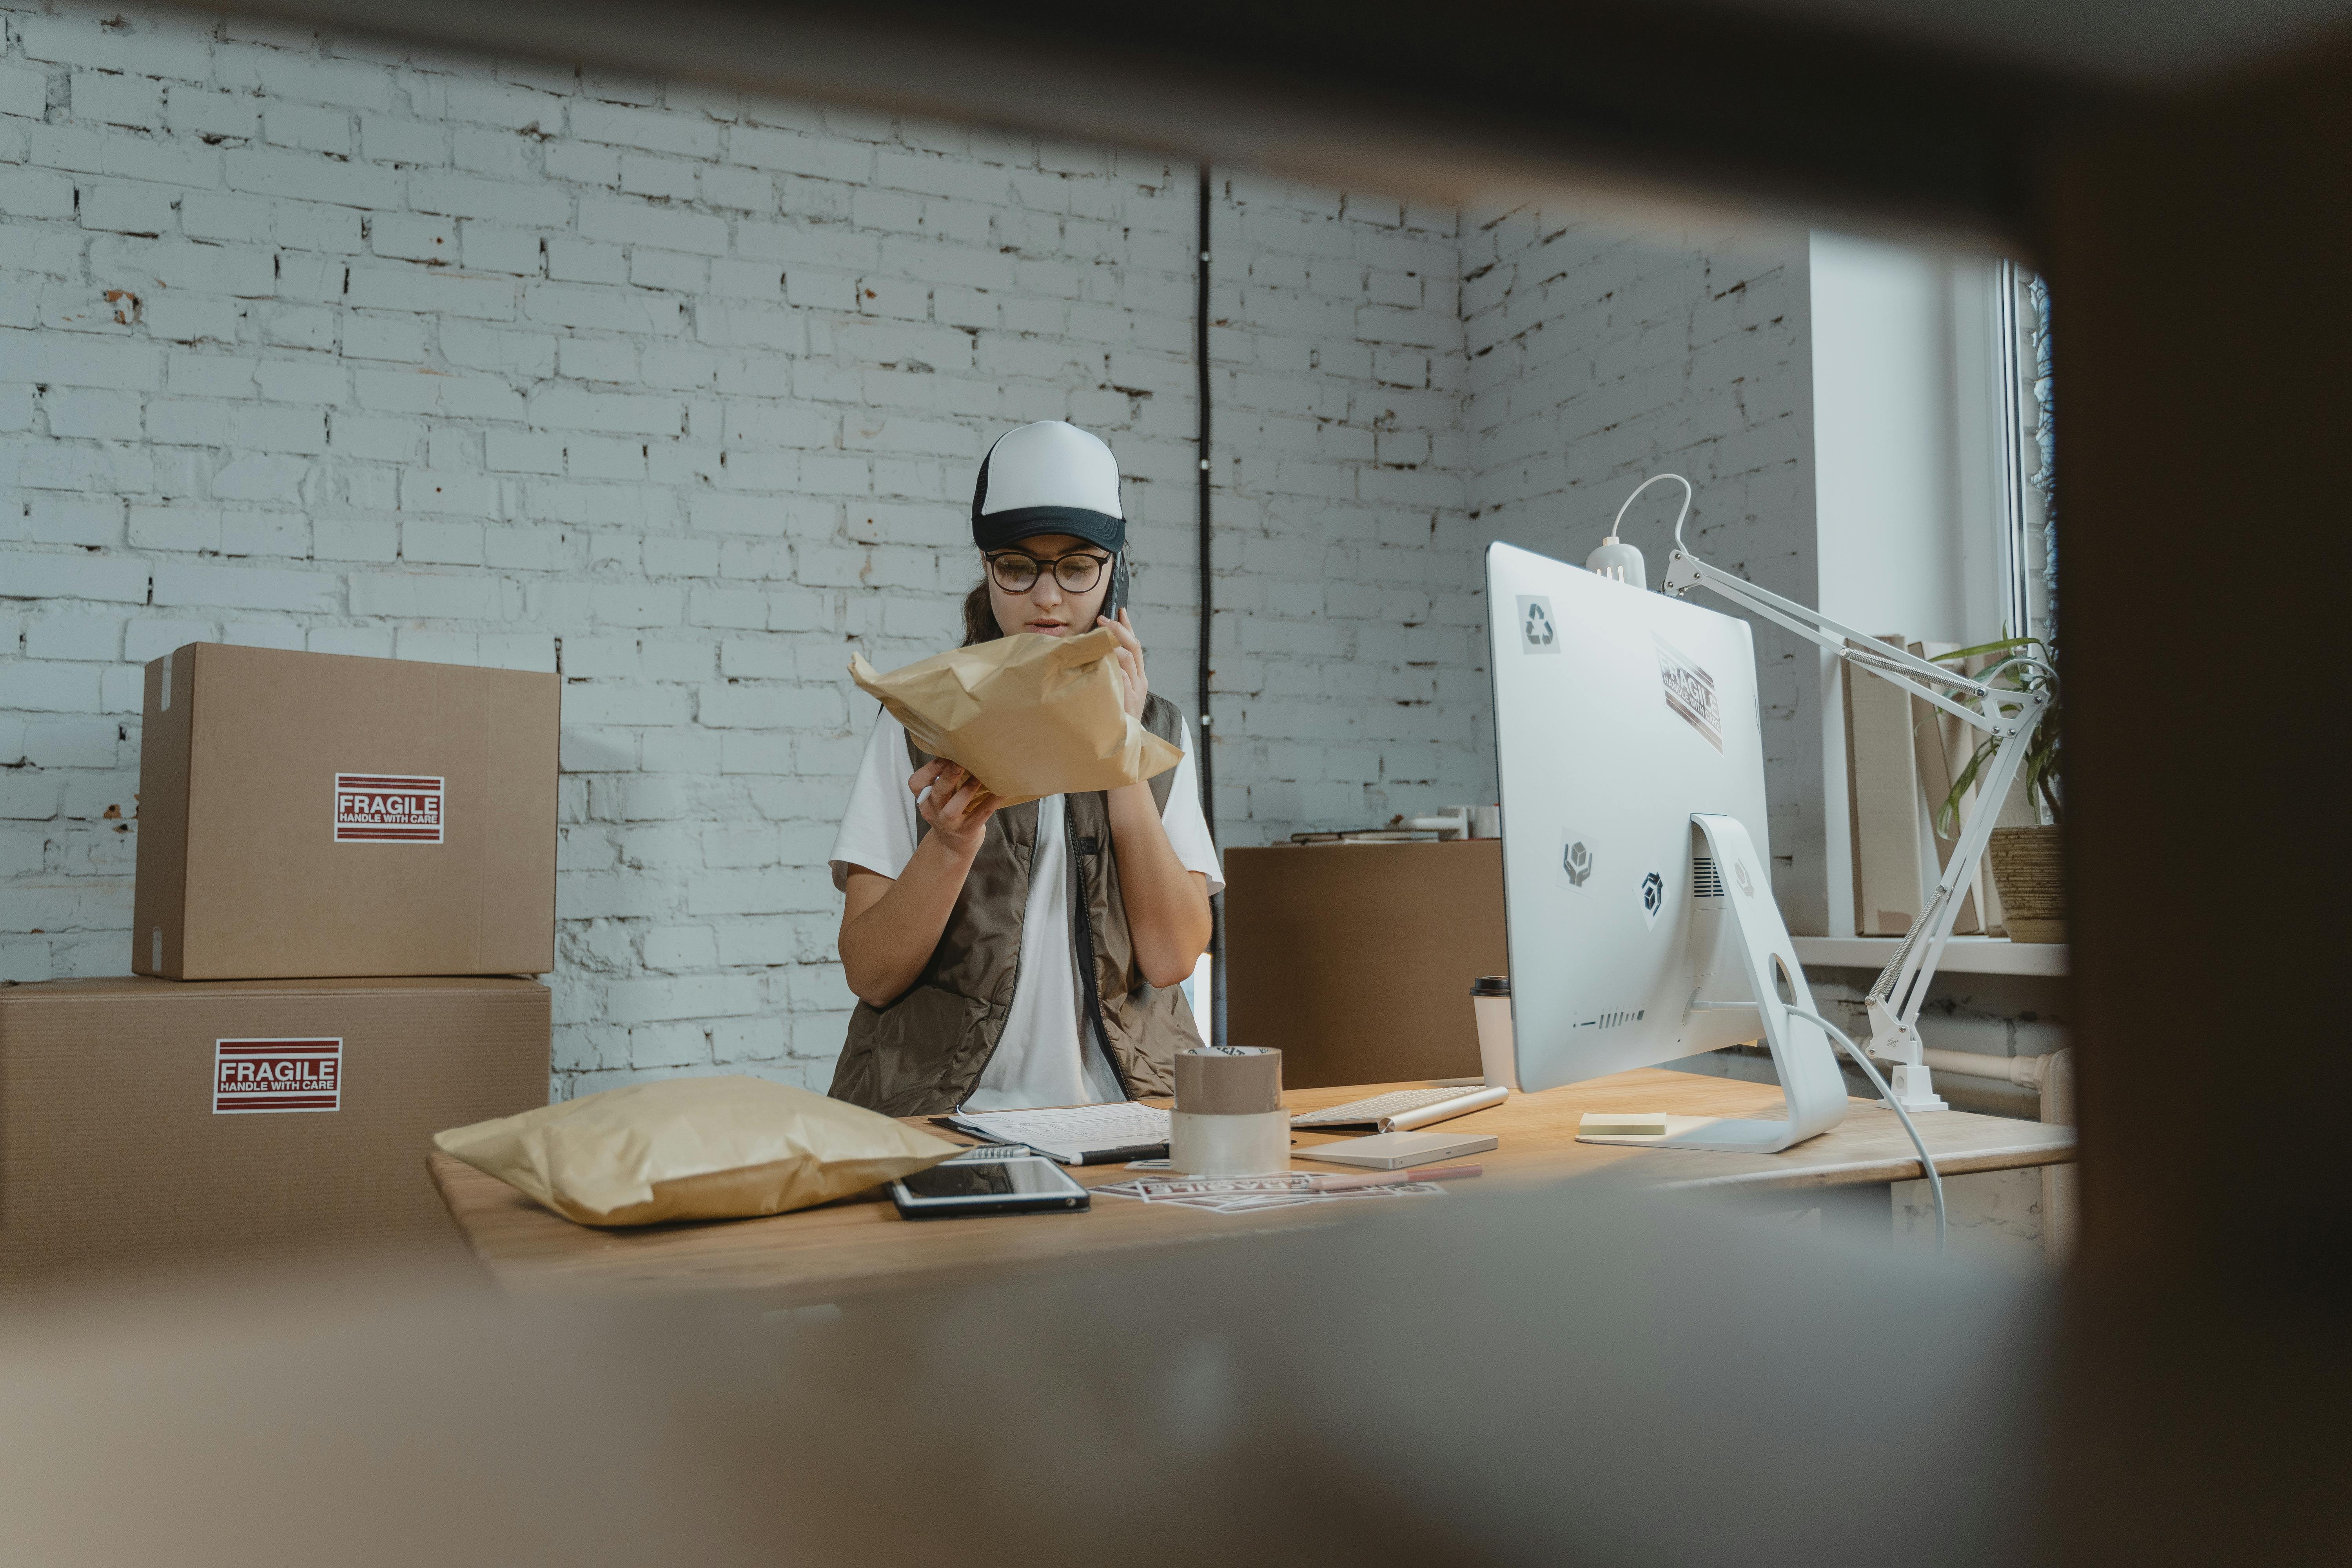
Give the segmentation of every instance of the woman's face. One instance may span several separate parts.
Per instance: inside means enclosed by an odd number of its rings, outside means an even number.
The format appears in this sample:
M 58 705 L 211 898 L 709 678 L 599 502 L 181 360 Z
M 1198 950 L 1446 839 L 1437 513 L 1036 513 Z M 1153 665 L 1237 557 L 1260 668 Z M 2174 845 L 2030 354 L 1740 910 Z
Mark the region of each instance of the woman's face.
M 1005 635 L 1026 633 L 1059 637 L 1092 629 L 1108 595 L 1110 581 L 1110 552 L 1074 535 L 1045 534 L 1029 537 L 1010 548 L 1044 566 L 1029 591 L 1017 595 L 1006 592 L 991 571 L 986 574 L 991 601 L 998 625 Z M 1099 557 L 1104 563 L 1094 585 L 1084 593 L 1074 594 L 1061 586 L 1050 563 L 1060 556 L 1081 552 Z

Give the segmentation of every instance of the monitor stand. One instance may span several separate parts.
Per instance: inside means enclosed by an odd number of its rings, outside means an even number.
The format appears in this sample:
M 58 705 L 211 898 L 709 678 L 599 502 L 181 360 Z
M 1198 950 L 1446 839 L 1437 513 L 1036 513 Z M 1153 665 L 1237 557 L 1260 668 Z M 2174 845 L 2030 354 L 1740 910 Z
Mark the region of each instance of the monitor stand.
M 1756 1012 L 1783 1091 L 1788 1121 L 1669 1117 L 1664 1135 L 1580 1137 L 1580 1142 L 1740 1152 L 1775 1152 L 1839 1125 L 1846 1111 L 1848 1094 L 1830 1037 L 1815 1024 L 1789 1013 L 1789 1007 L 1811 1005 L 1794 949 L 1771 893 L 1768 869 L 1741 823 L 1729 816 L 1694 813 L 1693 826 L 1712 856 L 1722 883 L 1720 942 L 1728 948 L 1729 964 L 1706 966 L 1719 976 L 1727 969 L 1744 978 L 1749 995 L 1692 999 L 1692 1010 L 1742 1008 Z

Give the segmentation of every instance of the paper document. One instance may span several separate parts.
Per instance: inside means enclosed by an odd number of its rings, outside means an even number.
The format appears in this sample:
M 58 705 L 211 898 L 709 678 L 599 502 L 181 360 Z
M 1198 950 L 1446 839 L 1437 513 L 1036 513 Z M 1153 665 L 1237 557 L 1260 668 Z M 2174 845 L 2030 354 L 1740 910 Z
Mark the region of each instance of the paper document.
M 1394 1197 L 1443 1195 L 1444 1188 L 1436 1182 L 1411 1182 L 1318 1190 L 1316 1184 L 1328 1179 L 1313 1173 L 1277 1173 L 1265 1175 L 1214 1178 L 1192 1177 L 1147 1177 L 1091 1188 L 1093 1194 L 1207 1209 L 1219 1213 L 1244 1213 L 1262 1209 L 1326 1202 L 1378 1201 Z
M 1081 1163 L 1088 1153 L 1167 1144 L 1171 1134 L 1169 1111 L 1131 1102 L 1051 1109 L 954 1114 L 945 1119 L 950 1124 L 997 1142 L 1026 1144 L 1050 1158 L 1066 1164 Z

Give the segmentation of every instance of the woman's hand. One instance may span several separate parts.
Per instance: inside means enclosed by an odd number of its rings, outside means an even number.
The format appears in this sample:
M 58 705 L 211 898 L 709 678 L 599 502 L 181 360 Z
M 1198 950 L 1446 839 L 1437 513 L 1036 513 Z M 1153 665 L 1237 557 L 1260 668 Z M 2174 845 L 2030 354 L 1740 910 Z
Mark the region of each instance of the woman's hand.
M 909 776 L 908 787 L 916 795 L 919 814 L 948 847 L 965 859 L 977 853 L 985 834 L 987 823 L 1000 805 L 999 798 L 986 789 L 961 765 L 937 758 Z
M 1141 719 L 1149 691 L 1143 647 L 1133 628 L 1129 610 L 1121 608 L 1116 621 L 1098 615 L 1097 625 L 1111 627 L 1119 641 L 1117 654 L 1124 677 L 1124 710 L 1131 717 Z
M 919 982 L 952 914 L 992 816 L 1003 803 L 961 766 L 942 759 L 926 764 L 908 778 L 921 817 L 930 827 L 897 879 L 856 865 L 849 867 L 838 945 L 845 978 L 859 999 L 877 1008 L 887 1006 Z

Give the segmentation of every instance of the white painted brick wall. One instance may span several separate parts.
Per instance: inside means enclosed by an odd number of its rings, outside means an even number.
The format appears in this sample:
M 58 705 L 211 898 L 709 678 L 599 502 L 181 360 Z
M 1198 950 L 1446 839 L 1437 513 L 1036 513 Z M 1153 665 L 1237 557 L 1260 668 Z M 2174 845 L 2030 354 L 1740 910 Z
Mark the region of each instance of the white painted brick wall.
M 560 1092 L 714 1064 L 823 1086 L 846 1018 L 824 856 L 872 711 L 841 674 L 852 650 L 887 668 L 952 642 L 975 568 L 962 513 L 984 442 L 1016 421 L 1067 416 L 1109 438 L 1129 477 L 1138 608 L 1160 689 L 1192 707 L 1192 170 L 1115 153 L 524 65 L 491 70 L 201 16 L 0 10 L 0 980 L 121 972 L 127 965 L 142 661 L 194 638 L 559 670 L 565 678 L 556 1062 Z M 1487 794 L 1469 512 L 1456 215 L 1239 178 L 1218 192 L 1213 336 L 1221 551 L 1219 809 L 1230 844 Z
M 1685 475 L 1697 491 L 1685 536 L 1713 563 L 1804 604 L 1817 602 L 1807 231 L 1770 226 L 1636 232 L 1599 207 L 1565 203 L 1465 215 L 1463 311 L 1468 363 L 1465 428 L 1471 444 L 1470 505 L 1480 539 L 1501 539 L 1580 563 L 1643 477 L 1665 470 Z M 1793 931 L 1825 932 L 1818 657 L 1811 646 L 1761 621 L 1755 623 L 1775 889 Z M 1669 484 L 1649 491 L 1626 521 L 1626 538 L 1643 551 L 1654 584 L 1663 572 L 1681 490 Z M 1701 594 L 1693 601 L 1721 611 L 1727 606 Z

